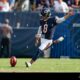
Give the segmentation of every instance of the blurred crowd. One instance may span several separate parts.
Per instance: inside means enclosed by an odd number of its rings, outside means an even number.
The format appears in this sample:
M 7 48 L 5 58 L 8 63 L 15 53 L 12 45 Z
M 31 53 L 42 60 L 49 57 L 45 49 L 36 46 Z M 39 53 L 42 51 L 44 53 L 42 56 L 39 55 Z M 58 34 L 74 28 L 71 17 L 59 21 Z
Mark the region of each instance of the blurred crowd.
M 56 12 L 61 12 L 66 13 L 70 11 L 71 10 L 76 9 L 80 9 L 80 0 L 31 0 L 31 8 L 33 11 L 38 10 L 40 10 L 44 7 L 48 7 L 52 9 Z
M 32 11 L 36 11 L 40 10 L 44 7 L 48 7 L 55 10 L 57 12 L 62 12 L 66 13 L 70 10 L 75 9 L 80 9 L 80 0 L 0 0 L 0 12 L 5 12 L 18 11 L 27 11 L 31 10 Z
M 29 2 L 31 1 L 27 0 L 0 0 L 0 12 L 5 12 L 18 11 L 28 11 L 29 9 L 30 3 Z

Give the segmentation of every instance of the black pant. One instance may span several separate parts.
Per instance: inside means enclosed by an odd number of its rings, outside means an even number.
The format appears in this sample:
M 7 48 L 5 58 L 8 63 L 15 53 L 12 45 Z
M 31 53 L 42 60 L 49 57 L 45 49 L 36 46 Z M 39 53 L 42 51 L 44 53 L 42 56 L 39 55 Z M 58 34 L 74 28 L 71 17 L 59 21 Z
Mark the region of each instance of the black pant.
M 10 57 L 11 51 L 11 40 L 9 38 L 5 37 L 6 38 L 2 38 L 1 43 L 1 51 L 0 56 L 2 57 L 4 54 L 5 53 L 7 54 L 4 56 L 9 57 Z

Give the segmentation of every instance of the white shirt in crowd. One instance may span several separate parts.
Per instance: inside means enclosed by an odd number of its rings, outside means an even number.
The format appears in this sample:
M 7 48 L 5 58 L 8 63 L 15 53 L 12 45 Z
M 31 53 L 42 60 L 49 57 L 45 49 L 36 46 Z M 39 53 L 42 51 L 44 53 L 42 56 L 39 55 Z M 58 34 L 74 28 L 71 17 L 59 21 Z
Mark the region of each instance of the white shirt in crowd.
M 54 10 L 59 13 L 68 13 L 69 12 L 69 8 L 67 4 L 63 1 L 60 3 L 58 1 L 54 1 Z
M 4 3 L 0 1 L 0 12 L 8 12 L 9 10 L 9 3 L 8 2 Z
M 22 11 L 29 11 L 29 7 L 30 3 L 29 0 L 25 0 L 22 5 L 21 8 L 22 6 Z

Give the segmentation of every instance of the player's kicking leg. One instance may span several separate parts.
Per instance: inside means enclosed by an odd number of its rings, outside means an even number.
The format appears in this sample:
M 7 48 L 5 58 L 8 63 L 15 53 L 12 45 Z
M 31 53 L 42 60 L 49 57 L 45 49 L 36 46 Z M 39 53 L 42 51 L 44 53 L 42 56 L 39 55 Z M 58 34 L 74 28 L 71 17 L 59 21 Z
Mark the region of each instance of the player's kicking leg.
M 64 39 L 64 37 L 60 36 L 62 37 L 60 37 L 56 40 L 53 41 L 53 44 L 56 44 L 63 41 Z
M 32 58 L 30 62 L 25 62 L 26 67 L 30 67 L 38 58 L 41 53 L 45 50 L 49 48 L 52 44 L 56 44 L 63 41 L 64 39 L 64 37 L 61 37 L 56 40 L 52 41 L 53 40 L 48 40 L 44 39 L 43 42 L 39 48 L 37 52 Z

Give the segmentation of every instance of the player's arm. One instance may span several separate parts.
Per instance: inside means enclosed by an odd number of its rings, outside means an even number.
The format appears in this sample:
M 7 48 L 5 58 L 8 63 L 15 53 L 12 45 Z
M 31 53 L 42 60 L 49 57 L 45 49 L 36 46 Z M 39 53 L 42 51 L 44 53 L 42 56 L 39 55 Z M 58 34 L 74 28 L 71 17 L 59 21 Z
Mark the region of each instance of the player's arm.
M 35 37 L 37 38 L 41 37 L 42 32 L 41 27 L 40 25 L 37 33 Z
M 56 21 L 56 23 L 61 23 L 74 14 L 72 13 L 74 12 L 70 12 L 65 16 L 60 18 L 57 16 L 55 17 Z
M 37 46 L 40 41 L 42 32 L 41 27 L 40 25 L 37 33 L 35 36 L 35 45 Z

